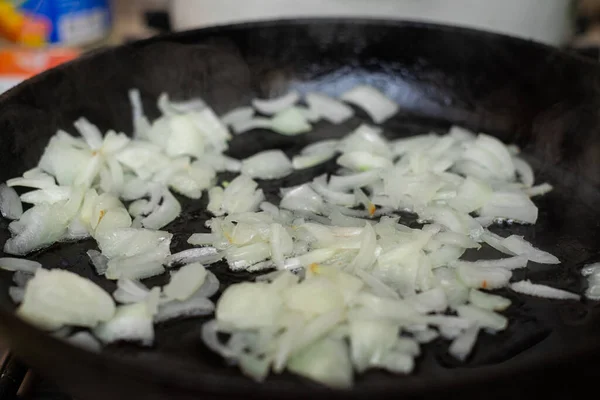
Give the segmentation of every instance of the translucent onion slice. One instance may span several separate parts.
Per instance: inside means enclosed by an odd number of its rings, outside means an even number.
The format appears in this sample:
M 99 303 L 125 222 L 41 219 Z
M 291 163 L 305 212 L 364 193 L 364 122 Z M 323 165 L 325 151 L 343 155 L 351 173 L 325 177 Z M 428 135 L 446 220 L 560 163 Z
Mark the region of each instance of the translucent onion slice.
M 0 184 L 0 212 L 4 218 L 15 220 L 21 217 L 23 213 L 23 209 L 21 201 L 16 191 L 12 188 L 3 183 L 4 184 Z
M 93 329 L 93 334 L 105 344 L 121 341 L 130 341 L 137 342 L 145 346 L 151 346 L 154 340 L 154 329 L 152 316 L 148 310 L 147 305 L 143 303 L 137 303 L 119 306 L 116 311 L 112 319 L 102 323 Z
M 241 172 L 252 178 L 265 179 L 277 179 L 282 178 L 290 174 L 293 170 L 292 164 L 288 157 L 280 150 L 269 150 L 257 153 L 250 157 L 243 160 L 242 165 Z
M 516 282 L 511 284 L 510 287 L 513 291 L 524 294 L 533 296 L 553 299 L 572 300 L 579 300 L 580 296 L 576 294 L 563 290 L 550 287 L 546 285 L 539 284 L 535 284 L 528 280 Z
M 397 113 L 399 106 L 377 89 L 373 87 L 365 85 L 359 85 L 341 95 L 340 98 L 344 101 L 356 105 L 366 111 L 375 123 L 379 124 L 390 118 L 392 116 Z
M 271 99 L 256 99 L 252 100 L 252 106 L 256 109 L 261 113 L 267 115 L 272 115 L 287 109 L 295 104 L 299 101 L 300 97 L 299 93 L 296 91 L 291 91 L 282 96 Z
M 16 258 L 4 257 L 0 259 L 0 269 L 11 271 L 20 271 L 33 274 L 42 266 L 39 262 L 24 259 Z
M 186 300 L 192 296 L 204 283 L 207 275 L 207 272 L 203 265 L 199 263 L 193 263 L 184 266 L 172 274 L 170 282 L 163 288 L 163 293 L 168 299 L 172 299 L 182 301 Z
M 214 303 L 205 297 L 193 296 L 185 301 L 172 301 L 160 305 L 157 313 L 154 318 L 154 322 L 158 323 L 177 318 L 185 318 L 209 315 L 214 311 Z
M 66 325 L 93 327 L 98 323 L 110 320 L 115 312 L 115 305 L 110 295 L 91 281 L 73 273 L 62 270 L 46 270 L 39 268 L 35 275 L 27 284 L 23 301 L 17 311 L 19 316 L 41 328 L 49 330 L 54 330 Z
M 333 124 L 340 124 L 351 118 L 354 114 L 353 109 L 338 100 L 321 93 L 312 92 L 305 95 L 305 100 L 311 110 L 314 110 L 319 116 Z

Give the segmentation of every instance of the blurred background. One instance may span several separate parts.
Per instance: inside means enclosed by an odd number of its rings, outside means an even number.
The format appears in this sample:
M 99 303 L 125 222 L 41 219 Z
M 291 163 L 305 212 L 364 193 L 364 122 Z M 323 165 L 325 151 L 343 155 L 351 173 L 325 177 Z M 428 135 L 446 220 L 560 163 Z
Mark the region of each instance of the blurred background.
M 115 45 L 152 36 L 164 32 L 259 19 L 326 16 L 354 16 L 376 18 L 391 18 L 417 20 L 479 28 L 529 39 L 554 46 L 582 49 L 582 53 L 595 57 L 600 43 L 600 0 L 336 0 L 72 0 L 0 0 L 0 93 L 35 74 L 76 57 L 82 53 L 99 47 Z

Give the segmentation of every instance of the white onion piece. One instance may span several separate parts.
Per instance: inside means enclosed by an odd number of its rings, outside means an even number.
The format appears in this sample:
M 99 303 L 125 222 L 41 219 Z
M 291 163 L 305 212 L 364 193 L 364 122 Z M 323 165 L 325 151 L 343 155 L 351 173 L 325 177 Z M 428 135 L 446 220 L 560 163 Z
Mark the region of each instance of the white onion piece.
M 245 120 L 239 120 L 232 123 L 232 129 L 236 134 L 240 134 L 251 130 L 258 129 L 271 129 L 272 123 L 270 119 L 260 117 L 256 117 L 251 119 Z
M 512 235 L 502 240 L 501 244 L 512 253 L 518 255 L 525 257 L 531 261 L 543 264 L 559 264 L 560 260 L 551 254 L 543 251 L 534 247 L 521 236 L 516 235 Z
M 19 304 L 23 301 L 25 294 L 25 289 L 21 287 L 9 287 L 8 293 L 11 299 L 15 304 Z
M 373 265 L 376 260 L 376 251 L 377 241 L 376 234 L 373 228 L 370 224 L 363 224 L 364 228 L 361 234 L 361 242 L 358 254 L 356 256 L 352 262 L 348 267 L 349 269 L 354 271 L 359 270 L 366 270 Z
M 65 340 L 72 345 L 91 352 L 101 352 L 102 346 L 94 336 L 88 332 L 82 331 L 74 334 L 66 338 Z
M 192 296 L 197 297 L 202 297 L 207 298 L 212 296 L 217 293 L 220 287 L 220 283 L 216 276 L 211 272 L 207 270 L 207 275 L 205 280 L 203 284 L 197 292 Z
M 127 257 L 139 254 L 146 254 L 151 253 L 164 258 L 170 254 L 170 248 L 171 240 L 173 235 L 169 232 L 135 228 L 120 228 L 113 231 L 104 233 L 96 238 L 102 254 L 109 258 L 121 256 Z
M 492 260 L 480 260 L 472 262 L 462 261 L 457 261 L 451 264 L 454 266 L 457 266 L 462 264 L 467 265 L 474 267 L 487 268 L 503 268 L 509 270 L 524 268 L 527 266 L 528 260 L 526 257 L 520 256 L 517 256 L 508 258 Z
M 305 100 L 308 105 L 309 109 L 317 113 L 319 116 L 333 124 L 340 124 L 351 118 L 354 114 L 352 108 L 337 100 L 321 93 L 311 92 L 305 95 Z
M 472 289 L 469 293 L 469 302 L 475 306 L 480 308 L 485 309 L 496 311 L 502 311 L 509 307 L 512 302 L 508 299 L 500 296 L 487 293 L 480 291 L 476 289 Z
M 352 132 L 341 140 L 338 147 L 338 150 L 343 153 L 357 151 L 365 151 L 375 155 L 382 156 L 388 158 L 392 158 L 392 154 L 389 143 L 383 136 L 380 128 L 364 124 L 362 124 Z
M 294 169 L 299 170 L 309 168 L 323 163 L 331 159 L 335 154 L 335 152 L 327 153 L 323 152 L 323 153 L 310 154 L 304 155 L 297 155 L 292 158 L 292 165 Z
M 115 311 L 115 305 L 111 297 L 102 289 L 91 281 L 73 273 L 62 270 L 45 270 L 40 268 L 26 286 L 24 300 L 16 312 L 19 316 L 41 328 L 49 330 L 54 330 L 66 325 L 93 327 L 99 322 L 107 321 L 112 318 Z
M 321 175 L 313 180 L 313 181 L 310 185 L 312 189 L 320 195 L 329 203 L 345 206 L 352 206 L 356 205 L 356 196 L 350 193 L 346 193 L 343 191 L 332 190 L 327 184 L 325 175 Z
M 413 335 L 414 337 L 417 342 L 422 343 L 429 343 L 438 338 L 440 334 L 436 331 L 432 329 L 426 329 L 426 330 L 415 332 Z
M 273 117 L 271 121 L 271 129 L 274 131 L 283 135 L 292 136 L 298 135 L 310 131 L 312 127 L 305 116 L 298 107 L 291 107 L 278 112 Z
M 223 124 L 228 125 L 234 125 L 239 122 L 244 121 L 251 120 L 255 113 L 254 108 L 247 106 L 244 107 L 239 107 L 231 110 L 221 116 L 220 118 Z
M 345 167 L 354 171 L 364 171 L 381 168 L 390 168 L 393 166 L 392 161 L 387 158 L 375 155 L 365 151 L 355 151 L 351 152 L 348 152 L 344 154 L 337 159 L 337 162 L 340 166 Z
M 35 261 L 17 258 L 3 257 L 0 260 L 0 268 L 9 271 L 20 271 L 34 274 L 38 269 L 42 267 L 40 263 Z
M 376 169 L 364 172 L 343 176 L 331 176 L 329 184 L 329 188 L 335 191 L 345 191 L 356 188 L 366 186 L 373 183 L 380 178 L 380 171 Z
M 348 354 L 347 345 L 342 341 L 325 338 L 314 343 L 301 351 L 296 353 L 290 360 L 287 367 L 291 372 L 325 384 L 330 387 L 340 389 L 349 388 L 352 383 L 352 365 Z
M 258 184 L 249 177 L 245 175 L 240 175 L 233 180 L 232 180 L 222 193 L 222 203 L 219 209 L 229 214 L 255 211 L 264 200 L 264 195 L 262 189 L 257 189 Z M 219 196 L 219 192 L 209 191 L 209 196 L 213 195 L 216 196 L 214 202 L 217 203 Z M 212 197 L 210 202 L 213 202 Z
M 4 184 L 0 184 L 0 212 L 4 218 L 15 220 L 21 217 L 23 213 L 23 209 L 21 201 L 16 191 L 12 188 L 3 183 Z
M 105 275 L 106 279 L 115 280 L 122 278 L 137 279 L 143 279 L 162 274 L 165 270 L 163 266 L 164 258 L 161 254 L 150 253 L 126 257 L 119 257 L 111 258 L 108 263 L 108 267 Z
M 550 287 L 546 285 L 539 284 L 535 284 L 528 280 L 516 282 L 511 284 L 510 287 L 513 291 L 524 294 L 539 297 L 554 299 L 575 300 L 579 300 L 580 296 L 576 294 L 563 290 Z
M 21 255 L 46 247 L 62 239 L 67 232 L 67 228 L 71 220 L 75 215 L 80 207 L 83 196 L 82 190 L 76 190 L 68 201 L 60 202 L 50 205 L 44 204 L 33 207 L 25 212 L 19 220 L 20 229 L 18 233 L 6 241 L 4 248 L 5 253 Z
M 149 296 L 150 290 L 143 284 L 141 282 L 126 278 L 122 278 L 117 281 L 117 290 L 112 294 L 115 300 L 121 303 L 128 304 L 142 302 Z
M 282 178 L 290 174 L 293 170 L 292 164 L 287 156 L 280 150 L 269 150 L 257 153 L 250 157 L 242 161 L 242 165 L 241 172 L 253 178 L 264 179 L 277 179 Z
M 223 254 L 219 252 L 213 247 L 204 247 L 202 248 L 197 248 L 185 250 L 171 255 L 165 259 L 165 263 L 167 266 L 191 264 L 197 262 L 203 264 L 211 264 L 223 259 Z M 201 234 L 193 234 L 187 242 L 191 244 L 196 244 L 192 238 L 196 235 L 203 235 Z
M 282 301 L 278 293 L 269 289 L 269 285 L 262 283 L 242 283 L 230 286 L 224 291 L 219 300 L 215 313 L 217 319 L 219 324 L 229 328 L 242 329 L 251 329 L 274 325 L 282 309 Z
M 154 330 L 152 317 L 145 303 L 135 303 L 133 304 L 123 305 L 118 307 L 113 318 L 106 322 L 103 322 L 93 329 L 94 335 L 104 343 L 112 343 L 118 341 L 131 341 L 138 342 L 144 346 L 151 346 L 154 340 Z
M 98 251 L 96 250 L 88 250 L 86 253 L 90 259 L 96 271 L 100 275 L 104 275 L 108 267 L 108 258 Z
M 214 234 L 208 233 L 195 233 L 190 236 L 188 240 L 188 244 L 199 246 L 210 245 L 216 241 L 218 237 Z
M 296 91 L 291 91 L 280 97 L 269 99 L 252 99 L 252 106 L 261 113 L 267 115 L 272 115 L 289 108 L 295 104 L 299 101 L 300 97 L 299 93 Z
M 528 187 L 532 187 L 535 181 L 533 169 L 531 167 L 527 162 L 522 159 L 514 156 L 512 160 L 515 167 L 517 173 L 521 181 L 524 185 Z
M 26 203 L 34 204 L 34 205 L 46 203 L 51 204 L 61 201 L 68 200 L 71 194 L 71 188 L 66 186 L 57 186 L 31 191 L 20 196 L 20 200 Z
M 154 322 L 158 323 L 177 318 L 188 317 L 195 317 L 209 315 L 214 311 L 214 303 L 205 297 L 194 296 L 184 301 L 172 301 L 160 305 L 157 313 L 154 318 Z
M 446 295 L 443 288 L 439 287 L 426 291 L 422 292 L 406 300 L 418 311 L 418 312 L 424 314 L 432 312 L 444 312 L 448 307 L 448 303 Z
M 482 309 L 477 307 L 466 305 L 462 305 L 455 308 L 459 316 L 467 319 L 482 328 L 486 328 L 497 331 L 505 329 L 508 323 L 507 318 L 492 311 Z
M 514 192 L 494 192 L 486 203 L 481 208 L 479 212 L 480 216 L 485 217 L 498 217 L 512 219 L 520 222 L 533 223 L 537 222 L 538 210 L 534 203 L 529 198 L 526 194 Z
M 471 352 L 475 344 L 479 331 L 479 327 L 475 323 L 473 326 L 468 328 L 461 334 L 457 337 L 453 341 L 449 347 L 449 353 L 456 358 L 461 361 L 465 361 Z
M 29 280 L 33 278 L 34 274 L 28 272 L 20 271 L 15 271 L 13 274 L 12 278 L 14 283 L 19 287 L 24 288 Z
M 399 332 L 399 328 L 396 324 L 385 321 L 354 320 L 350 322 L 350 332 L 351 354 L 353 363 L 358 372 L 364 372 L 378 358 L 383 354 L 392 350 L 398 338 Z
M 530 187 L 523 190 L 524 193 L 530 197 L 540 196 L 545 194 L 548 193 L 553 190 L 553 186 L 547 183 L 544 183 L 539 185 Z
M 172 299 L 182 301 L 186 300 L 194 294 L 203 284 L 206 278 L 207 272 L 203 265 L 199 263 L 193 263 L 184 266 L 172 274 L 170 282 L 163 288 L 163 292 L 168 299 Z
M 372 290 L 377 296 L 382 297 L 388 297 L 393 299 L 400 300 L 400 297 L 396 291 L 372 275 L 364 271 L 360 270 L 356 270 L 356 275 L 362 279 Z
M 146 116 L 144 115 L 140 92 L 138 89 L 130 89 L 128 92 L 129 99 L 132 107 L 132 114 L 134 133 L 134 138 L 144 138 L 147 136 L 147 132 L 150 128 L 150 124 Z
M 176 219 L 181 213 L 181 205 L 173 195 L 167 190 L 163 190 L 162 204 L 155 208 L 151 214 L 141 220 L 142 226 L 146 228 L 155 229 L 159 229 L 167 225 Z
M 344 101 L 356 105 L 366 111 L 375 123 L 379 124 L 390 118 L 392 116 L 398 111 L 399 107 L 397 104 L 387 97 L 377 89 L 373 87 L 365 85 L 359 85 L 341 95 L 340 98 Z
M 512 274 L 512 272 L 506 269 L 498 267 L 492 267 L 482 268 L 466 263 L 459 263 L 457 267 L 456 266 L 458 276 L 467 286 L 473 288 L 494 289 L 507 286 Z
M 305 211 L 318 214 L 322 213 L 324 209 L 324 203 L 322 197 L 315 192 L 309 185 L 305 184 L 288 191 L 283 197 L 280 203 L 280 207 L 286 209 L 296 211 Z
M 103 140 L 102 134 L 95 124 L 90 123 L 85 117 L 81 117 L 73 123 L 75 127 L 92 150 L 96 150 L 101 148 Z

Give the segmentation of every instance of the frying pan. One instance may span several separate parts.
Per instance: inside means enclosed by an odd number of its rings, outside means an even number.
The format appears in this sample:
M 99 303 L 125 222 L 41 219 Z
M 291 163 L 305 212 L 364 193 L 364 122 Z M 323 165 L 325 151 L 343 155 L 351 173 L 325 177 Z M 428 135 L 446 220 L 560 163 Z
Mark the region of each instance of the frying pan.
M 227 26 L 170 35 L 98 52 L 35 77 L 0 97 L 0 181 L 16 176 L 35 166 L 49 137 L 59 128 L 71 131 L 74 119 L 83 115 L 105 130 L 133 131 L 126 91 L 135 86 L 142 91 L 144 107 L 153 118 L 159 114 L 153 102 L 164 91 L 176 100 L 201 96 L 219 113 L 249 102 L 253 97 L 273 97 L 291 89 L 324 91 L 335 96 L 361 82 L 375 85 L 400 104 L 402 112 L 384 125 L 387 136 L 396 137 L 445 130 L 454 123 L 519 144 L 541 180 L 554 184 L 556 190 L 536 201 L 540 208 L 539 222 L 534 226 L 495 227 L 497 234 L 517 233 L 563 260 L 559 267 L 534 265 L 515 277 L 582 293 L 586 286 L 578 271 L 584 264 L 598 260 L 600 224 L 600 68 L 593 63 L 535 43 L 472 30 L 424 24 L 378 20 L 318 19 L 264 22 Z M 201 319 L 174 321 L 157 326 L 155 347 L 146 348 L 125 344 L 111 345 L 100 354 L 88 353 L 65 344 L 15 318 L 7 292 L 12 280 L 9 273 L 0 273 L 0 334 L 17 357 L 79 399 L 309 398 L 433 398 L 439 396 L 469 398 L 529 398 L 543 393 L 573 397 L 582 389 L 593 387 L 600 376 L 600 309 L 595 302 L 561 302 L 502 293 L 514 301 L 506 313 L 511 320 L 507 330 L 496 335 L 482 334 L 468 363 L 456 362 L 446 355 L 448 343 L 441 340 L 425 347 L 414 374 L 404 377 L 373 370 L 358 378 L 352 391 L 334 391 L 287 374 L 272 376 L 263 385 L 253 382 L 205 348 L 200 339 Z M 241 158 L 267 148 L 280 148 L 291 154 L 316 139 L 341 136 L 367 118 L 362 113 L 341 127 L 319 122 L 310 134 L 292 138 L 258 130 L 233 139 L 228 154 Z M 84 251 L 96 247 L 92 240 L 68 244 L 58 244 L 30 256 L 47 267 L 66 268 L 94 280 L 112 293 L 115 284 L 96 277 Z M 184 215 L 165 229 L 175 233 L 172 251 L 184 250 L 189 233 L 204 231 L 206 197 L 198 201 L 183 199 Z M 280 187 L 292 186 L 335 167 L 330 163 L 279 180 L 261 182 L 269 198 L 274 199 Z M 250 274 L 228 272 L 223 265 L 214 269 L 224 286 L 251 278 Z M 6 221 L 0 223 L 0 243 L 8 238 Z M 164 284 L 164 276 L 148 280 L 148 284 Z

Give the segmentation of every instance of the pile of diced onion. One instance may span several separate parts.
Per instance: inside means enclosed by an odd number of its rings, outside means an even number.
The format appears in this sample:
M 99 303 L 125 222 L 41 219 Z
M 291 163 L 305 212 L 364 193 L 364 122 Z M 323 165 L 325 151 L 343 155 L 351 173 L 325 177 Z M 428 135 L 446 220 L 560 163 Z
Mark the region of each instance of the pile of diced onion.
M 201 99 L 174 103 L 164 94 L 157 100 L 162 116 L 151 123 L 144 114 L 138 90 L 130 91 L 134 131 L 132 137 L 112 131 L 104 133 L 83 117 L 76 121 L 77 137 L 60 130 L 52 137 L 36 167 L 0 186 L 0 212 L 10 220 L 11 238 L 4 244 L 4 252 L 21 257 L 60 242 L 94 238 L 99 248 L 86 253 L 98 274 L 118 283 L 112 296 L 91 281 L 66 270 L 42 268 L 39 263 L 22 258 L 0 258 L 0 267 L 15 272 L 10 295 L 20 305 L 17 312 L 22 318 L 79 346 L 98 351 L 102 345 L 124 340 L 152 346 L 155 324 L 175 318 L 216 315 L 203 325 L 202 339 L 208 347 L 239 367 L 245 374 L 261 382 L 269 374 L 287 370 L 335 388 L 351 387 L 355 373 L 378 367 L 394 373 L 410 373 L 423 344 L 441 338 L 449 341 L 449 353 L 461 361 L 469 356 L 480 331 L 493 332 L 505 329 L 509 321 L 501 313 L 511 301 L 488 291 L 503 288 L 529 295 L 558 299 L 579 299 L 579 295 L 527 281 L 511 282 L 512 271 L 534 263 L 557 264 L 561 261 L 516 235 L 500 237 L 487 229 L 496 222 L 535 224 L 539 211 L 531 199 L 553 189 L 546 183 L 535 186 L 533 169 L 519 156 L 519 148 L 455 126 L 446 135 L 431 134 L 388 140 L 377 125 L 396 114 L 398 106 L 374 87 L 362 85 L 335 98 L 319 93 L 289 93 L 277 99 L 259 99 L 219 117 Z M 289 137 L 311 131 L 313 123 L 340 124 L 354 117 L 357 106 L 374 122 L 358 126 L 341 139 L 313 142 L 291 158 L 280 150 L 266 150 L 241 161 L 225 155 L 231 135 L 264 128 Z M 161 229 L 179 217 L 183 209 L 173 192 L 197 200 L 207 191 L 208 209 L 215 217 L 205 223 L 211 233 L 195 233 L 187 240 L 192 247 L 173 255 L 170 248 L 172 234 Z M 281 188 L 279 205 L 265 201 L 260 181 L 278 179 L 336 158 L 339 168 L 335 174 L 319 176 L 298 186 Z M 219 289 L 219 281 L 207 268 L 224 260 L 232 271 L 262 271 L 255 281 L 229 285 L 215 305 L 210 299 Z M 488 245 L 505 255 L 494 260 L 462 261 L 465 251 Z M 170 271 L 170 282 L 162 287 L 147 288 L 141 280 Z M 218 172 L 240 173 L 231 182 L 217 182 Z M 588 273 L 600 277 L 600 268 L 590 266 Z M 13 186 L 30 189 L 19 197 Z M 600 298 L 598 284 L 591 293 Z

